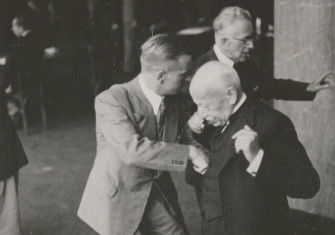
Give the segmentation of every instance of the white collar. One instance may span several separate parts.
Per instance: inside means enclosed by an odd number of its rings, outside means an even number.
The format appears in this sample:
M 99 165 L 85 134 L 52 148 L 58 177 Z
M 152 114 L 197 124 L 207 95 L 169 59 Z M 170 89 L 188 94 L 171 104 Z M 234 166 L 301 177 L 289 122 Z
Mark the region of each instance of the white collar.
M 232 67 L 234 66 L 234 61 L 229 58 L 224 54 L 222 53 L 217 44 L 216 43 L 213 47 L 215 53 L 219 61 L 220 62 L 224 64 L 226 64 Z
M 246 100 L 247 97 L 245 93 L 243 93 L 241 98 L 236 106 L 234 107 L 231 115 L 238 111 L 238 110 L 243 104 Z M 230 123 L 229 121 L 229 119 L 225 125 L 224 124 L 222 129 L 221 132 L 222 134 Z
M 138 78 L 140 87 L 142 90 L 144 94 L 149 101 L 153 109 L 155 115 L 157 115 L 159 107 L 163 98 L 163 97 L 159 95 L 152 90 L 146 85 L 144 80 L 141 74 L 137 76 L 139 77 Z
M 233 109 L 232 114 L 234 114 L 242 105 L 246 100 L 247 97 L 245 93 L 242 93 L 242 96 L 238 103 Z

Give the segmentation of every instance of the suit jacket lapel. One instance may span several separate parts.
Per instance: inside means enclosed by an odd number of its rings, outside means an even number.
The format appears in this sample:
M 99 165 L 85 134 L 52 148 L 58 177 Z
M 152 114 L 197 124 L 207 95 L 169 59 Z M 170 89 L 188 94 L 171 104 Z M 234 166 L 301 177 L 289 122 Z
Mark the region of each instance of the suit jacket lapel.
M 232 121 L 223 133 L 219 135 L 213 146 L 211 146 L 212 152 L 214 153 L 212 157 L 215 164 L 211 166 L 215 175 L 219 175 L 222 170 L 225 166 L 233 157 L 236 153 L 234 145 L 234 140 L 232 140 L 232 136 L 246 125 L 253 129 L 254 124 L 255 112 L 255 104 L 252 100 L 247 99 L 241 107 L 232 117 Z
M 135 106 L 138 106 L 138 108 L 141 112 L 140 114 L 144 115 L 147 120 L 145 126 L 146 126 L 145 131 L 147 133 L 146 136 L 155 137 L 156 139 L 157 135 L 156 124 L 156 119 L 152 106 L 149 101 L 146 97 L 141 88 L 139 84 L 138 77 L 136 77 L 136 78 L 129 82 L 129 88 L 130 94 L 134 95 L 137 99 L 132 99 Z

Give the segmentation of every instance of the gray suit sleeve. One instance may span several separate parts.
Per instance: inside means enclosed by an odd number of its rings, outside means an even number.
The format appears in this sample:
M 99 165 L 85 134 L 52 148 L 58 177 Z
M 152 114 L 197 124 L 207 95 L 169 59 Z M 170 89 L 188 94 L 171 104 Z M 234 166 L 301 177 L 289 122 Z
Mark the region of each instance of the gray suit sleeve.
M 184 171 L 186 167 L 189 154 L 189 149 L 187 145 L 163 142 L 163 141 L 150 140 L 149 138 L 141 136 L 137 131 L 125 108 L 121 104 L 117 98 L 110 93 L 108 94 L 105 93 L 97 97 L 95 103 L 95 109 L 99 120 L 96 125 L 100 125 L 103 134 L 108 141 L 118 152 L 122 159 L 127 165 L 165 171 Z

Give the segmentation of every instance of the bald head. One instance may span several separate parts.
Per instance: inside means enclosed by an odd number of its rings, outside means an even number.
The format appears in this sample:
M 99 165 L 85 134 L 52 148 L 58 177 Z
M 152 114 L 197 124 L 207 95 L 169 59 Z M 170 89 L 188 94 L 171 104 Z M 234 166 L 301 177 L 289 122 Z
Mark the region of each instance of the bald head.
M 190 93 L 192 97 L 200 99 L 212 96 L 218 96 L 226 94 L 227 91 L 231 89 L 235 90 L 239 96 L 241 92 L 240 82 L 239 77 L 236 71 L 231 67 L 227 65 L 221 63 L 217 61 L 211 61 L 206 63 L 198 69 L 193 78 L 190 85 Z
M 216 61 L 212 61 L 205 64 L 197 70 L 190 84 L 190 93 L 194 102 L 198 108 L 198 112 L 207 120 L 209 124 L 222 125 L 228 121 L 233 112 L 234 108 L 238 103 L 242 96 L 242 94 L 239 77 L 237 73 L 233 68 Z

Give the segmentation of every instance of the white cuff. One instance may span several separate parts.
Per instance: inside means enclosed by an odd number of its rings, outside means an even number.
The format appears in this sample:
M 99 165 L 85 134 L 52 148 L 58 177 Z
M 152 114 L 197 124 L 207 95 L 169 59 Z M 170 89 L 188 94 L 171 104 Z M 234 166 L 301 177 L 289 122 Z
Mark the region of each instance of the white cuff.
M 255 158 L 251 161 L 248 168 L 247 167 L 247 172 L 253 176 L 254 177 L 255 177 L 258 171 L 262 161 L 264 154 L 264 152 L 261 148 Z

